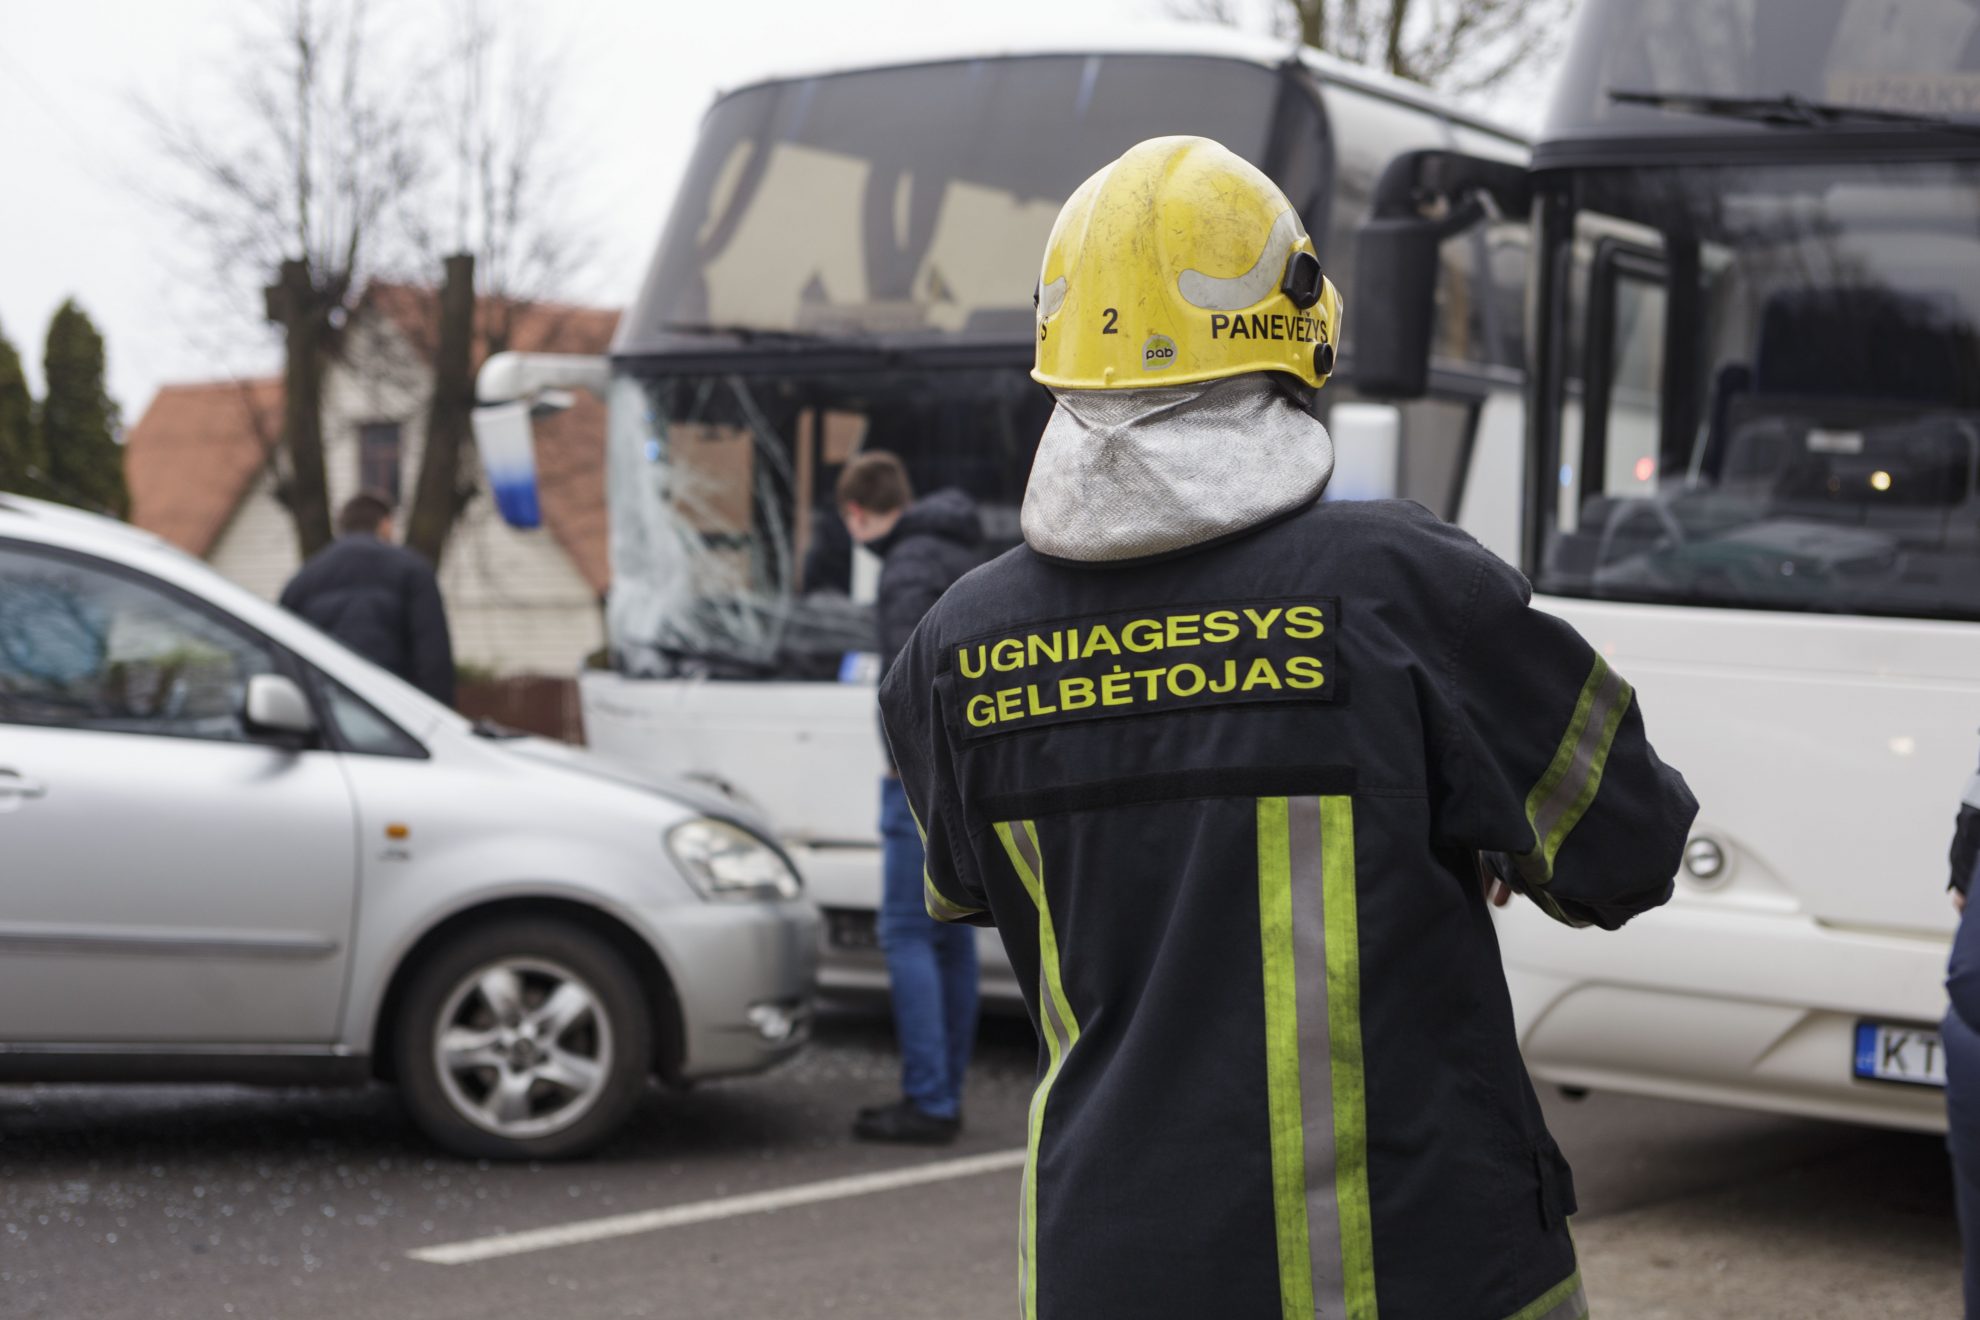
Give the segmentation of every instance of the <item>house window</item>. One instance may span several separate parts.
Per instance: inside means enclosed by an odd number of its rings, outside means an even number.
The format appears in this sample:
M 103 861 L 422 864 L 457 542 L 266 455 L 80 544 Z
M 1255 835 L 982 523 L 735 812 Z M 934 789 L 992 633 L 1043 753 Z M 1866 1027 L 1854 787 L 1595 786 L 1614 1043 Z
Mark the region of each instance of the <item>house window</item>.
M 375 422 L 361 425 L 359 431 L 359 489 L 386 493 L 395 506 L 399 501 L 401 493 L 401 428 L 398 422 Z

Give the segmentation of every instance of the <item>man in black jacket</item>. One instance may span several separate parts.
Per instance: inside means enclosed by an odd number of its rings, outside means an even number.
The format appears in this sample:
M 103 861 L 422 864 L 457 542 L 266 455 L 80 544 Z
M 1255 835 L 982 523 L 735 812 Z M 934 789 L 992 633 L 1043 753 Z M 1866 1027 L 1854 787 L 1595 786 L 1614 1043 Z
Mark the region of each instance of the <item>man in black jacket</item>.
M 362 492 L 344 504 L 338 519 L 339 539 L 312 557 L 285 587 L 279 602 L 362 656 L 415 685 L 440 702 L 452 706 L 455 692 L 455 670 L 444 607 L 434 568 L 419 556 L 392 543 L 391 502 L 379 492 Z
M 864 1139 L 938 1144 L 953 1140 L 959 1130 L 963 1080 L 976 1029 L 978 970 L 974 930 L 933 921 L 924 907 L 922 842 L 891 760 L 882 786 L 883 894 L 877 929 L 887 962 L 897 1033 L 903 1058 L 901 1100 L 861 1111 L 854 1132 Z M 914 503 L 908 476 L 897 456 L 874 450 L 852 459 L 839 478 L 837 493 L 843 519 L 853 538 L 884 558 L 876 602 L 878 642 L 883 666 L 891 666 L 924 616 L 953 583 L 981 561 L 982 530 L 973 502 L 959 490 L 944 489 Z

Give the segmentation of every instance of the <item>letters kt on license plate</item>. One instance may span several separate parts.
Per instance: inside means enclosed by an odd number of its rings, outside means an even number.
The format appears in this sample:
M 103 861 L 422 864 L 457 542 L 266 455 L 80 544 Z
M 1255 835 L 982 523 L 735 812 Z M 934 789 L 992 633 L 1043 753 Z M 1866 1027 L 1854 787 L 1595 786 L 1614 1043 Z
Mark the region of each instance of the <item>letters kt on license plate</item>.
M 1858 1078 L 1944 1088 L 1946 1084 L 1945 1057 L 1939 1033 L 1931 1029 L 1860 1021 L 1856 1027 L 1853 1073 Z

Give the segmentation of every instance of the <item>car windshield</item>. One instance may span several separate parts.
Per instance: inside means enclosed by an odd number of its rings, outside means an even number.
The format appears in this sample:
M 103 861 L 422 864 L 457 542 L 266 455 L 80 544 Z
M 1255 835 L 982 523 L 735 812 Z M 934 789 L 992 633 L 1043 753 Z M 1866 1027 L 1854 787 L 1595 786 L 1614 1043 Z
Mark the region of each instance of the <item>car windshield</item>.
M 1565 593 L 1704 604 L 1980 619 L 1980 226 L 1980 164 L 1831 164 L 1819 166 L 1735 166 L 1593 171 L 1576 177 L 1575 253 L 1577 321 L 1566 338 L 1588 347 L 1563 398 L 1560 493 L 1541 585 Z
M 620 355 L 665 351 L 686 336 L 742 332 L 759 342 L 765 332 L 910 341 L 1030 341 L 1038 259 L 1062 202 L 1093 170 L 1143 138 L 1170 133 L 1207 134 L 1263 167 L 1281 81 L 1270 68 L 1219 58 L 1097 54 L 970 60 L 792 80 L 750 87 L 718 102 L 709 114 L 649 275 L 614 348 Z M 1319 141 L 1318 122 L 1299 128 L 1304 140 Z
M 1790 120 L 1760 114 L 1698 113 L 1708 98 L 1779 100 L 1936 117 L 1980 117 L 1980 4 L 1969 0 L 1789 0 L 1584 0 L 1544 137 L 1629 135 L 1731 135 L 1769 132 Z M 1804 126 L 1821 132 L 1837 120 L 1801 115 Z M 1618 93 L 1671 93 L 1670 99 L 1617 98 Z

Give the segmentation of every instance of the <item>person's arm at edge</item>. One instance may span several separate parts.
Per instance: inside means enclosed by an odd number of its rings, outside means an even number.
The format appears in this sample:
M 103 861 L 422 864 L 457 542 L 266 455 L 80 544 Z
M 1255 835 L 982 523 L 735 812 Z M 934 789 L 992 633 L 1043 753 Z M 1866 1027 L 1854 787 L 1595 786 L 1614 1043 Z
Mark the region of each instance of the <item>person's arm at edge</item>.
M 1949 958 L 1946 987 L 1953 1009 L 1970 1028 L 1980 1032 L 1980 913 L 1968 912 L 1971 884 L 1980 877 L 1980 773 L 1976 773 L 1966 792 L 1957 815 L 1950 857 L 1951 869 L 1949 884 L 1958 897 L 1961 915 Z

